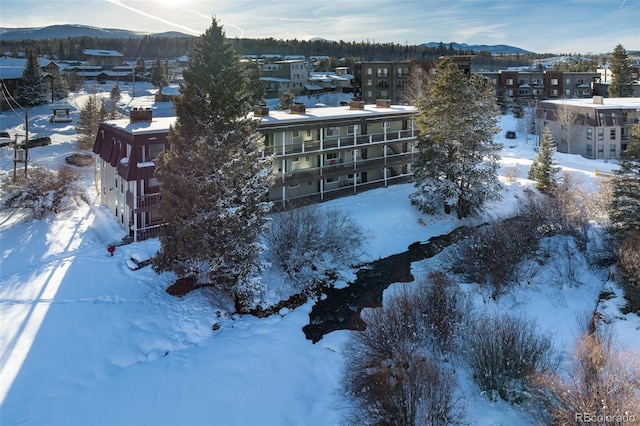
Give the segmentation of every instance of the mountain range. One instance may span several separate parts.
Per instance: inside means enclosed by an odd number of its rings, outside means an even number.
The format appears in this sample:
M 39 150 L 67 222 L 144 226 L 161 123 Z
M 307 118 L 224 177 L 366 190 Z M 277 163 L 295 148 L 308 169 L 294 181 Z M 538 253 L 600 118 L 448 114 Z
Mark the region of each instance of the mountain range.
M 68 24 L 34 28 L 12 28 L 0 27 L 0 41 L 9 40 L 25 40 L 29 39 L 36 40 L 60 38 L 80 37 L 103 38 L 141 38 L 145 36 L 162 37 L 194 37 L 191 35 L 175 31 L 151 34 L 121 29 L 103 28 L 82 25 Z M 455 50 L 461 50 L 486 51 L 495 54 L 503 53 L 506 54 L 524 54 L 533 53 L 517 47 L 505 45 L 471 45 L 464 43 L 453 43 L 444 43 L 447 48 L 450 44 Z M 438 47 L 442 42 L 429 42 L 421 44 L 421 46 L 432 47 Z
M 194 36 L 175 31 L 152 34 L 121 29 L 103 28 L 89 26 L 70 24 L 65 24 L 36 28 L 12 28 L 0 27 L 0 40 L 28 40 L 26 39 L 38 40 L 60 38 L 64 39 L 78 37 L 105 38 L 121 38 L 125 39 L 132 38 L 141 38 L 147 35 L 155 37 L 192 37 Z

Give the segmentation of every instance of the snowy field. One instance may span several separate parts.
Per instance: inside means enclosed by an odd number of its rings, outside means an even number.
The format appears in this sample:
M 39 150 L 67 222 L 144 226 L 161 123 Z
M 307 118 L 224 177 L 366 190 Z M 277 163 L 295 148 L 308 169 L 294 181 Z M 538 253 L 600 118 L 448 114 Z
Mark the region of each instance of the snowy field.
M 305 338 L 301 328 L 308 323 L 312 304 L 263 319 L 230 314 L 206 293 L 194 292 L 179 300 L 164 292 L 175 277 L 155 274 L 150 267 L 132 271 L 124 263 L 133 254 L 152 254 L 160 247 L 157 239 L 119 247 L 111 257 L 105 248 L 125 236 L 110 212 L 101 206 L 93 185 L 93 167 L 83 169 L 81 183 L 88 204 L 79 200 L 57 214 L 32 221 L 24 211 L 0 212 L 0 425 L 333 425 L 342 422 L 348 408 L 336 393 L 342 364 L 342 346 L 350 332 L 334 331 L 315 344 Z M 537 278 L 535 285 L 522 285 L 496 302 L 477 298 L 479 309 L 525 314 L 553 333 L 569 352 L 577 335 L 577 319 L 596 307 L 598 296 L 604 288 L 619 295 L 599 306 L 624 344 L 640 348 L 640 319 L 634 315 L 621 316 L 618 308 L 622 302 L 616 285 L 584 268 L 579 287 L 560 286 L 553 281 L 554 270 Z M 325 203 L 323 207 L 340 208 L 354 215 L 370 235 L 365 261 L 404 251 L 408 245 L 486 218 L 424 217 L 408 204 L 412 186 L 408 184 L 379 189 Z M 487 216 L 507 216 L 524 189 L 533 185 L 525 178 L 534 154 L 533 137 L 518 132 L 517 140 L 502 139 L 505 131 L 518 129 L 512 116 L 503 116 L 503 132 L 495 137 L 504 142 L 501 175 L 516 176 L 513 182 L 505 178 L 505 200 L 488 208 Z M 71 96 L 73 123 L 54 126 L 49 123 L 50 105 L 29 110 L 31 135 L 50 135 L 53 144 L 31 150 L 31 164 L 57 168 L 75 148 L 74 126 L 84 94 Z M 534 424 L 532 419 L 515 407 L 502 402 L 489 403 L 459 371 L 467 416 L 459 421 L 474 425 L 507 425 Z M 596 189 L 601 178 L 594 171 L 612 171 L 616 164 L 586 160 L 578 156 L 557 154 L 556 159 L 587 189 Z M 135 100 L 126 93 L 120 106 L 151 106 L 150 87 L 137 83 Z M 22 134 L 24 117 L 9 111 L 0 115 L 0 129 Z M 0 147 L 0 176 L 13 174 L 13 150 Z M 414 264 L 414 269 L 437 268 L 438 257 Z M 170 114 L 170 105 L 154 105 L 155 116 Z M 307 100 L 329 104 L 336 99 L 319 99 Z

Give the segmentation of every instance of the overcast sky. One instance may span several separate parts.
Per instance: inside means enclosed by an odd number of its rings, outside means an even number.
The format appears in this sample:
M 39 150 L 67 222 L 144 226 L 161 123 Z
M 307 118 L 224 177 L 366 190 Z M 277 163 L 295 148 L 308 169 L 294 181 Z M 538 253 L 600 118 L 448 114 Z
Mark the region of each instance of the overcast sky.
M 622 44 L 627 51 L 640 50 L 640 0 L 341 0 L 327 1 L 305 0 L 0 0 L 0 27 L 39 27 L 57 24 L 76 24 L 150 32 L 179 31 L 195 35 L 202 34 L 211 24 L 213 16 L 222 24 L 228 37 L 292 39 L 305 40 L 317 37 L 338 41 L 366 41 L 382 43 L 417 44 L 435 41 L 475 44 L 507 44 L 540 53 L 610 53 L 617 44 Z

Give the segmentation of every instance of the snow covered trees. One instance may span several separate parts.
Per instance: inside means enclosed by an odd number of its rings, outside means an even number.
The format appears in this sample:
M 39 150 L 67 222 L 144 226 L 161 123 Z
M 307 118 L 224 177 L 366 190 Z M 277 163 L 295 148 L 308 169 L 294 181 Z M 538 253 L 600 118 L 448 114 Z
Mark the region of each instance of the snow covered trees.
M 610 67 L 612 74 L 612 79 L 608 89 L 608 93 L 610 97 L 629 97 L 633 96 L 633 89 L 632 85 L 633 79 L 631 69 L 631 63 L 626 51 L 622 45 L 618 44 L 614 49 Z
M 554 140 L 547 125 L 546 125 L 540 141 L 539 151 L 534 158 L 528 174 L 529 179 L 537 181 L 536 186 L 541 192 L 550 193 L 555 189 L 556 174 L 560 171 L 554 158 L 556 147 Z
M 610 210 L 610 218 L 612 230 L 619 235 L 627 235 L 640 232 L 640 125 L 635 125 L 632 131 L 632 137 L 626 149 L 620 153 L 620 168 L 616 171 L 616 175 L 613 181 L 613 195 Z
M 163 88 L 169 84 L 169 76 L 168 65 L 167 61 L 163 62 L 157 57 L 155 61 L 154 61 L 150 76 L 150 81 L 154 87 L 158 88 L 160 94 L 162 94 Z
M 80 110 L 79 117 L 75 127 L 78 137 L 77 144 L 79 149 L 84 150 L 92 149 L 96 138 L 99 126 L 107 117 L 106 107 L 102 99 L 100 98 L 95 93 L 88 96 L 86 101 Z
M 26 52 L 27 56 L 27 62 L 21 78 L 21 83 L 19 87 L 19 97 L 21 102 L 24 107 L 29 107 L 41 105 L 47 103 L 47 85 L 44 80 L 42 70 L 38 60 L 37 52 L 33 48 L 29 47 Z
M 162 183 L 161 192 L 160 213 L 167 223 L 160 237 L 161 249 L 154 259 L 156 271 L 171 271 L 182 277 L 191 277 L 201 284 L 231 293 L 235 298 L 237 310 L 251 309 L 256 294 L 260 291 L 261 255 L 263 248 L 259 238 L 264 229 L 269 205 L 267 201 L 269 159 L 261 158 L 263 139 L 257 131 L 257 122 L 246 115 L 257 100 L 248 89 L 249 82 L 243 73 L 238 54 L 225 39 L 223 30 L 214 19 L 212 26 L 196 42 L 184 73 L 184 83 L 175 102 L 177 121 L 169 133 L 170 150 L 162 152 L 157 159 L 156 173 Z
M 413 166 L 416 191 L 411 197 L 412 204 L 425 213 L 435 213 L 442 205 L 447 213 L 455 208 L 458 218 L 463 218 L 480 208 L 485 201 L 499 200 L 501 196 L 497 171 L 499 164 L 501 144 L 494 142 L 493 137 L 498 131 L 497 122 L 499 114 L 492 88 L 482 76 L 476 75 L 469 78 L 451 62 L 445 59 L 438 66 L 437 71 L 428 88 L 427 95 L 416 101 L 417 112 L 416 119 L 421 135 L 417 143 L 418 157 Z

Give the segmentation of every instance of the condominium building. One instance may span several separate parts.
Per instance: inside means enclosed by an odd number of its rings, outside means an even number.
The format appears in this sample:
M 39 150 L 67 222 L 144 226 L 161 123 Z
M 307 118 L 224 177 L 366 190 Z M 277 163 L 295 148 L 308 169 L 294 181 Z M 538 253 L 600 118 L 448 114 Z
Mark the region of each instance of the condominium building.
M 541 130 L 548 125 L 559 152 L 578 154 L 590 159 L 619 159 L 621 151 L 626 150 L 631 134 L 631 128 L 640 121 L 640 98 L 604 98 L 600 96 L 595 96 L 590 99 L 572 99 L 548 100 L 540 102 L 536 109 L 536 119 Z M 563 114 L 563 109 L 570 112 Z
M 269 190 L 269 199 L 279 206 L 297 205 L 333 199 L 371 189 L 411 181 L 417 131 L 413 120 L 415 112 L 414 107 L 393 105 L 389 100 L 379 100 L 375 105 L 353 100 L 348 106 L 307 109 L 304 104 L 294 103 L 288 111 L 270 111 L 267 107 L 257 106 L 250 116 L 259 121 L 258 129 L 265 137 L 264 156 L 272 156 L 272 184 Z M 164 221 L 157 211 L 160 194 L 159 182 L 155 176 L 155 158 L 164 149 L 169 149 L 167 137 L 169 129 L 176 117 L 154 118 L 150 109 L 131 110 L 130 119 L 106 121 L 100 125 L 93 151 L 100 156 L 101 201 L 117 218 L 121 225 L 135 241 L 157 236 Z

